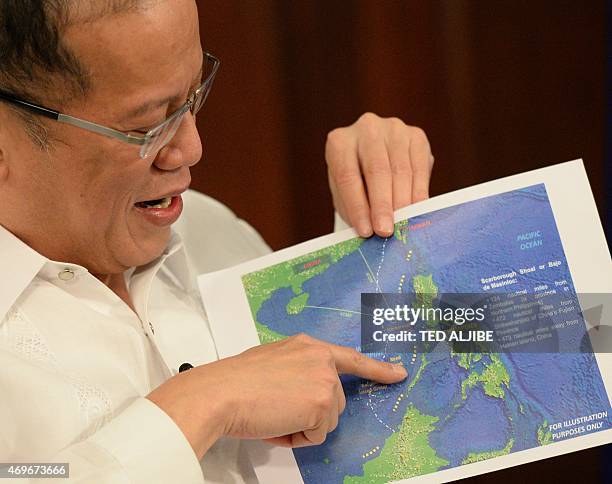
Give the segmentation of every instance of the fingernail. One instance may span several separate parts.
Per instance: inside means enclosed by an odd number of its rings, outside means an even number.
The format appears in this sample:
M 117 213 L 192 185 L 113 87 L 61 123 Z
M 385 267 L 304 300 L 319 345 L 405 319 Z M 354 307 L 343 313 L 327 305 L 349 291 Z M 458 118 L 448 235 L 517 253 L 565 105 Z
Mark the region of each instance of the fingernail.
M 395 364 L 393 365 L 393 369 L 396 373 L 400 374 L 405 377 L 406 375 L 407 377 L 407 371 L 403 366 L 402 364 Z
M 391 218 L 385 217 L 381 219 L 381 220 L 378 224 L 378 231 L 385 234 L 390 234 L 393 232 L 394 228 L 393 221 Z
M 372 229 L 368 220 L 362 220 L 358 222 L 357 226 L 357 230 L 360 236 L 366 238 L 371 236 L 372 234 Z

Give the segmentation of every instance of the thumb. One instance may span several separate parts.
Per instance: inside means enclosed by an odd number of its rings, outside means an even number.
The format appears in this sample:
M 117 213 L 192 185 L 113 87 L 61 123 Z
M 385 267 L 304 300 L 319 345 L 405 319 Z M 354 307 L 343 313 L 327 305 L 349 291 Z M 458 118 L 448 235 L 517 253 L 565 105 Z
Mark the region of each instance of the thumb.
M 283 447 L 292 447 L 292 439 L 291 435 L 286 435 L 284 436 L 269 438 L 262 439 L 263 441 L 268 443 L 272 445 Z

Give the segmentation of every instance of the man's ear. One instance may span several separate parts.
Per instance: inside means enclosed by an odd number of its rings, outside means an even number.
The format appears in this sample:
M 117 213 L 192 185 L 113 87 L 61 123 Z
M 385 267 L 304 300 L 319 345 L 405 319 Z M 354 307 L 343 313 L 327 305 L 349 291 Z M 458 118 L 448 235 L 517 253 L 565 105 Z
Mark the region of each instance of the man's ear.
M 7 111 L 4 106 L 0 106 L 0 187 L 7 180 L 9 173 L 9 157 L 10 159 L 9 148 L 10 144 L 7 144 L 10 138 L 6 138 L 10 136 L 10 120 Z
M 8 177 L 9 169 L 8 165 L 8 161 L 5 158 L 5 151 L 0 146 L 0 184 L 2 184 Z
M 5 143 L 5 139 L 7 132 L 7 130 L 4 110 L 1 110 L 0 113 L 0 185 L 7 179 L 9 170 L 8 163 L 8 154 L 6 150 Z

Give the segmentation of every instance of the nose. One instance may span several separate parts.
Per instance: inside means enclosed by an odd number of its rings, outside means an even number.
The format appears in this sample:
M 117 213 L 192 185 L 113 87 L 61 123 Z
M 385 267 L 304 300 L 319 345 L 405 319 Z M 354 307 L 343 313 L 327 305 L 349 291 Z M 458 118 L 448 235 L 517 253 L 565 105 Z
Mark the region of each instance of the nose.
M 161 149 L 155 158 L 154 165 L 158 168 L 165 171 L 171 171 L 185 166 L 190 167 L 198 163 L 202 156 L 202 146 L 200 137 L 196 125 L 195 118 L 189 110 L 184 116 L 176 133 L 166 146 Z

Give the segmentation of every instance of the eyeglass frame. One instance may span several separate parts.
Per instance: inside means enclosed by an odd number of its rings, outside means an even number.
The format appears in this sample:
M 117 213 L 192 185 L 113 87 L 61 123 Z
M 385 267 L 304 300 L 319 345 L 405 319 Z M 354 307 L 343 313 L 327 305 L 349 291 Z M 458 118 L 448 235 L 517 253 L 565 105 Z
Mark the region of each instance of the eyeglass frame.
M 0 99 L 16 106 L 24 109 L 35 115 L 40 115 L 53 120 L 87 130 L 98 134 L 117 139 L 126 143 L 136 145 L 142 146 L 150 142 L 152 138 L 151 133 L 158 130 L 164 125 L 170 123 L 178 117 L 184 115 L 188 110 L 192 110 L 199 95 L 204 92 L 204 97 L 201 102 L 199 108 L 204 104 L 207 94 L 210 89 L 220 64 L 220 59 L 209 53 L 205 53 L 206 60 L 213 63 L 212 70 L 208 77 L 192 92 L 186 102 L 163 121 L 154 127 L 148 130 L 144 136 L 139 136 L 130 134 L 86 120 L 77 117 L 71 116 L 49 108 L 17 98 L 8 93 L 0 90 Z M 141 149 L 141 158 L 147 158 L 142 153 Z

